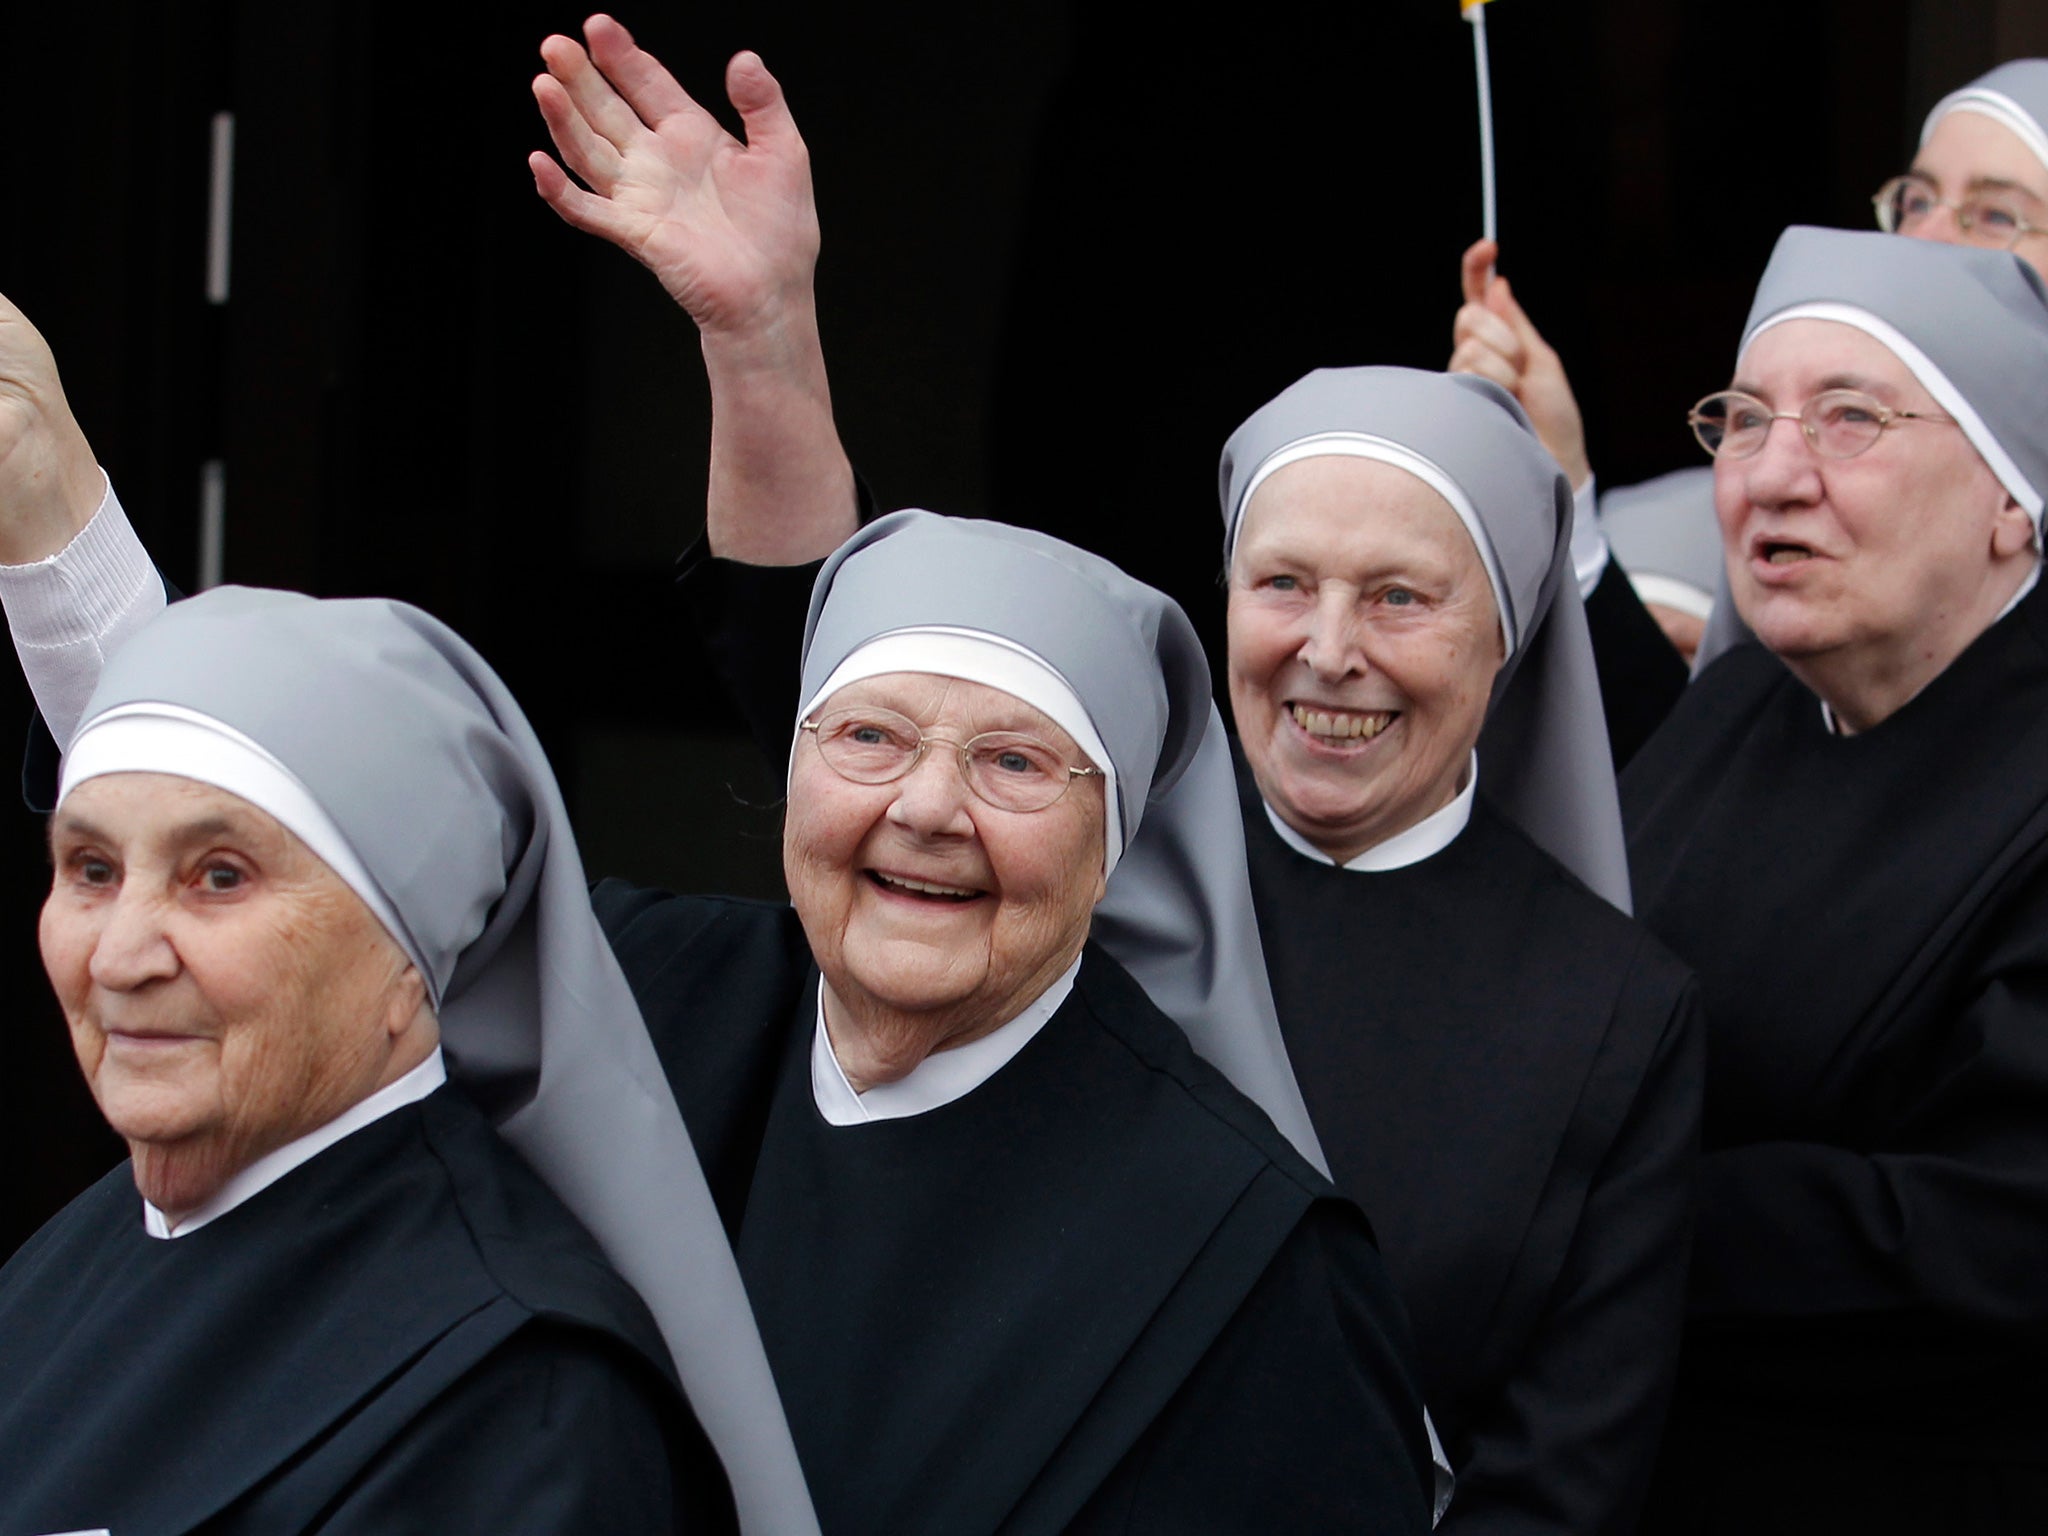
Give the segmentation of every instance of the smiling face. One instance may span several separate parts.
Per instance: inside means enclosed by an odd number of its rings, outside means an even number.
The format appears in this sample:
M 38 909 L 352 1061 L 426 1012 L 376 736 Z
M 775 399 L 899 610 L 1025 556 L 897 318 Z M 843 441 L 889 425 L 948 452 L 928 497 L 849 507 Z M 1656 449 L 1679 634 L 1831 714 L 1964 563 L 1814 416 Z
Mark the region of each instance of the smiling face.
M 1340 863 L 1414 825 L 1456 797 L 1504 654 L 1496 601 L 1476 546 L 1453 510 L 1432 488 L 1396 466 L 1352 457 L 1324 456 L 1294 462 L 1273 473 L 1256 491 L 1244 516 L 1230 571 L 1228 619 L 1229 685 L 1240 740 L 1264 798 L 1290 827 Z
M 1797 421 L 1779 420 L 1754 457 L 1715 460 L 1715 500 L 1736 609 L 1762 642 L 1821 694 L 1854 729 L 1867 728 L 1931 679 L 1990 623 L 2033 565 L 2031 526 L 1958 426 L 1945 421 L 1895 420 L 1866 451 L 1847 459 L 1822 458 L 1809 447 Z M 1900 361 L 1878 341 L 1848 324 L 1798 319 L 1765 330 L 1747 349 L 1733 387 L 1755 396 L 1777 412 L 1797 411 L 1814 395 L 1831 388 L 1860 389 L 1894 410 L 1946 415 Z
M 2048 170 L 2015 133 L 1990 117 L 1971 111 L 1952 111 L 1943 116 L 1913 162 L 1913 173 L 1930 183 L 1942 200 L 1953 203 L 1977 194 L 1988 195 L 2032 226 L 2048 227 Z M 1938 208 L 1911 230 L 1911 236 L 1955 244 L 1976 243 L 1957 225 L 1952 209 Z M 2024 234 L 2011 249 L 2048 278 L 2048 234 Z
M 193 1209 L 251 1161 L 332 1119 L 430 1054 L 436 1031 L 417 972 L 357 895 L 276 820 L 232 794 L 176 776 L 125 772 L 88 780 L 69 794 L 50 824 L 55 877 L 39 923 L 43 962 L 67 1018 L 76 1056 L 103 1115 L 131 1147 L 138 1187 L 158 1207 L 174 1214 Z
M 934 740 L 908 775 L 883 785 L 851 783 L 830 768 L 808 736 L 795 747 L 784 839 L 784 866 L 790 895 L 825 980 L 836 1049 L 842 1023 L 859 1027 L 894 1065 L 874 1080 L 907 1071 L 932 1050 L 977 1039 L 1017 1015 L 1074 961 L 1086 939 L 1093 908 L 1105 890 L 1103 779 L 1083 777 L 1046 809 L 1020 813 L 989 806 L 968 789 L 954 748 Z M 1036 736 L 1075 767 L 1090 765 L 1068 734 L 1044 714 L 1001 690 L 956 679 L 898 672 L 863 680 L 836 691 L 813 714 L 864 706 L 891 710 L 949 744 L 992 731 Z

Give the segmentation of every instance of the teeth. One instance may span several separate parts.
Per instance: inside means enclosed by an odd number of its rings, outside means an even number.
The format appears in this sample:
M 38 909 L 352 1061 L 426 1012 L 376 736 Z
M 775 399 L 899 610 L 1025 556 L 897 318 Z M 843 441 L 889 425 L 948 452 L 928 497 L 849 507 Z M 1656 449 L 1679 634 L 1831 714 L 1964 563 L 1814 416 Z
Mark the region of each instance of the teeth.
M 897 888 L 921 894 L 959 898 L 970 897 L 980 894 L 973 890 L 948 886 L 894 876 L 875 871 L 875 877 L 884 884 Z
M 1394 711 L 1358 713 L 1312 710 L 1296 703 L 1291 707 L 1294 719 L 1306 731 L 1313 735 L 1337 739 L 1374 738 L 1388 727 L 1396 716 Z
M 1790 564 L 1810 558 L 1811 552 L 1802 548 L 1779 546 L 1771 550 L 1767 557 L 1768 562 L 1775 565 Z

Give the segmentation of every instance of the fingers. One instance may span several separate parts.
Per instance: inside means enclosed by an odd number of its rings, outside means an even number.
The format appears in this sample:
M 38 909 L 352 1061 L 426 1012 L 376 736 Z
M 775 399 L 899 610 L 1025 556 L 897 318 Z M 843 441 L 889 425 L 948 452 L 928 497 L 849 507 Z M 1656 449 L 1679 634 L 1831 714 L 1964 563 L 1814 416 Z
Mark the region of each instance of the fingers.
M 1498 256 L 1497 242 L 1483 239 L 1476 242 L 1466 250 L 1461 260 L 1461 281 L 1463 298 L 1468 303 L 1480 302 L 1486 298 L 1488 288 Z
M 1522 373 L 1497 352 L 1476 341 L 1469 340 L 1459 344 L 1454 350 L 1446 371 L 1476 375 L 1494 382 L 1512 394 L 1518 394 Z
M 554 34 L 543 41 L 540 51 L 548 72 L 562 87 L 575 109 L 589 128 L 616 148 L 623 149 L 647 126 L 600 72 L 580 45 L 565 37 Z
M 1527 364 L 1526 350 L 1520 335 L 1510 323 L 1484 303 L 1467 303 L 1457 313 L 1453 329 L 1454 348 L 1470 344 L 1498 355 L 1510 367 L 1518 372 Z
M 556 162 L 545 153 L 535 151 L 528 160 L 538 194 L 564 221 L 577 229 L 620 244 L 625 243 L 629 236 L 625 216 L 610 199 L 593 194 L 576 185 Z
M 1486 308 L 1510 327 L 1522 352 L 1528 356 L 1547 355 L 1554 351 L 1515 298 L 1508 280 L 1500 277 L 1486 296 Z
M 644 124 L 655 128 L 665 119 L 679 115 L 711 119 L 659 60 L 638 46 L 624 26 L 607 15 L 597 14 L 585 21 L 584 32 L 592 62 Z
M 591 186 L 602 191 L 610 189 L 620 174 L 623 159 L 616 145 L 592 131 L 561 84 L 553 75 L 540 75 L 533 80 L 532 91 L 554 144 L 569 168 Z
M 726 87 L 729 101 L 740 114 L 749 146 L 775 149 L 790 146 L 801 149 L 802 141 L 780 85 L 757 54 L 749 50 L 736 54 L 726 68 Z

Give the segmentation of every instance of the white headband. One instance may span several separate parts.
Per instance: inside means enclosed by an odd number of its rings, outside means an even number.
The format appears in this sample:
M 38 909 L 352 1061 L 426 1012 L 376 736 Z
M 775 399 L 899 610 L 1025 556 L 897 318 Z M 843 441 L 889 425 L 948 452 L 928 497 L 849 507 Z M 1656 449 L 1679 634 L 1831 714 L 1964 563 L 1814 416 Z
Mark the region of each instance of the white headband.
M 1939 101 L 1925 121 L 1920 143 L 1924 146 L 1940 120 L 1952 111 L 1966 111 L 1989 117 L 2016 135 L 2044 166 L 2048 168 L 2048 135 L 2034 117 L 2010 97 L 2001 92 L 1980 87 L 1970 87 L 1953 93 Z
M 797 716 L 800 722 L 835 692 L 855 682 L 883 674 L 905 672 L 953 677 L 998 689 L 1038 709 L 1063 729 L 1105 777 L 1105 878 L 1116 867 L 1124 846 L 1114 763 L 1078 695 L 1057 671 L 1036 653 L 1012 641 L 978 631 L 944 626 L 923 626 L 890 632 L 861 644 L 837 666 Z
M 1513 611 L 1492 544 L 1468 496 L 1441 467 L 1403 445 L 1367 434 L 1348 432 L 1326 432 L 1299 439 L 1274 451 L 1253 471 L 1232 513 L 1228 542 L 1233 551 L 1244 515 L 1256 491 L 1268 477 L 1286 466 L 1306 459 L 1329 456 L 1352 457 L 1385 463 L 1406 471 L 1440 495 L 1456 514 L 1477 549 L 1494 596 L 1501 623 L 1506 657 L 1513 657 L 1519 641 Z
M 1817 302 L 1792 306 L 1761 321 L 1744 340 L 1741 353 L 1746 356 L 1755 339 L 1765 331 L 1788 321 L 1807 319 L 1830 321 L 1851 326 L 1878 340 L 1901 361 L 1935 400 L 1956 422 L 2013 499 L 2026 510 L 2035 527 L 2037 547 L 2041 542 L 2043 499 L 1970 404 L 1934 361 L 1888 322 L 1864 309 L 1837 302 Z
M 436 991 L 434 972 L 422 960 L 409 931 L 336 824 L 297 776 L 262 746 L 235 729 L 203 713 L 165 702 L 121 705 L 94 717 L 77 733 L 62 760 L 59 805 L 80 784 L 95 777 L 128 772 L 162 773 L 207 784 L 236 796 L 263 811 L 293 834 L 355 892 L 405 953 L 432 994 Z M 438 995 L 430 999 L 438 1011 Z

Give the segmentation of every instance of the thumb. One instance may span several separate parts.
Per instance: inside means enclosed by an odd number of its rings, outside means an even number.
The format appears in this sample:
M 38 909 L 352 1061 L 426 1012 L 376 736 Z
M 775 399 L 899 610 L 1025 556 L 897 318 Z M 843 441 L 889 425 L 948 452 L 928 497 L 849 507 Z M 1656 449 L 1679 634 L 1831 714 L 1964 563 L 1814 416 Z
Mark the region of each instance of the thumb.
M 1497 242 L 1481 238 L 1466 250 L 1461 261 L 1461 278 L 1463 298 L 1467 302 L 1485 302 L 1498 254 Z
M 769 71 L 757 53 L 746 49 L 734 56 L 726 70 L 726 86 L 728 98 L 741 117 L 749 147 L 792 143 L 801 144 L 801 139 L 779 83 Z

